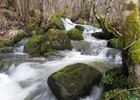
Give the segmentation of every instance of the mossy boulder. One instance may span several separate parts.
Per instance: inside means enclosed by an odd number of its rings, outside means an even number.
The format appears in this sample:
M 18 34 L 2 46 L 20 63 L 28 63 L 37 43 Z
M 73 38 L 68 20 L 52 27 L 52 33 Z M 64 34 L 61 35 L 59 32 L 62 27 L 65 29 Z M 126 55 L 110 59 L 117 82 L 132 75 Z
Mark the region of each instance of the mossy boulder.
M 94 33 L 92 33 L 92 36 L 98 39 L 103 39 L 108 40 L 114 38 L 114 35 L 111 33 L 98 32 Z
M 122 71 L 121 68 L 115 68 L 113 69 L 112 69 L 106 72 L 106 74 L 102 81 L 102 82 L 104 85 L 104 91 L 108 91 L 116 88 L 128 88 L 128 85 L 127 78 Z
M 98 70 L 91 67 L 85 64 L 77 63 L 78 64 L 69 65 L 64 68 L 61 70 L 57 72 L 56 72 L 49 77 L 48 80 L 48 84 L 55 96 L 56 96 L 58 100 L 78 100 L 79 97 L 81 97 L 85 96 L 89 94 L 92 87 L 92 86 L 97 85 L 100 83 L 102 76 L 102 75 Z
M 107 44 L 107 47 L 119 49 L 123 48 L 122 47 L 122 41 L 118 38 L 112 38 L 114 39 L 110 39 Z
M 40 36 L 35 35 L 37 36 L 30 37 L 26 43 L 24 47 L 24 52 L 34 55 L 40 55 L 41 51 L 42 37 L 43 36 L 38 35 Z
M 71 29 L 67 32 L 68 37 L 72 40 L 83 40 L 82 32 L 79 30 L 75 28 Z
M 46 45 L 50 47 L 51 49 L 58 50 L 67 50 L 65 49 L 70 50 L 72 47 L 70 41 L 70 40 L 64 31 L 56 29 L 51 29 L 45 34 L 44 39 L 46 41 Z
M 84 27 L 80 25 L 76 25 L 75 28 L 81 31 L 84 31 Z

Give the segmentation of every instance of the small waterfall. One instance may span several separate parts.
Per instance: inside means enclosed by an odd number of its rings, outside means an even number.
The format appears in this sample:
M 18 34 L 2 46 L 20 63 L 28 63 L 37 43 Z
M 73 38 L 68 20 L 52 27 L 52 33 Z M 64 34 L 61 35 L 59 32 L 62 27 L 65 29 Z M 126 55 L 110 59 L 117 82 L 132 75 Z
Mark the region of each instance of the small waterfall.
M 35 61 L 31 61 L 25 57 L 23 55 L 22 57 L 27 60 L 26 62 L 18 64 L 17 66 L 12 64 L 8 70 L 7 69 L 7 73 L 3 72 L 4 73 L 0 73 L 0 95 L 1 99 L 0 100 L 49 100 L 56 100 L 55 96 L 52 93 L 49 88 L 47 84 L 47 80 L 50 75 L 55 72 L 58 71 L 68 65 L 78 63 L 84 63 L 89 65 L 94 66 L 102 72 L 104 73 L 104 72 L 117 64 L 121 63 L 120 58 L 121 60 L 120 52 L 119 50 L 107 48 L 106 46 L 107 42 L 106 40 L 98 40 L 90 35 L 94 32 L 99 32 L 103 30 L 94 27 L 90 25 L 81 25 L 85 28 L 84 29 L 83 35 L 84 39 L 83 41 L 77 41 L 78 49 L 81 51 L 79 51 L 75 48 L 71 51 L 59 51 L 60 54 L 64 56 L 60 60 L 59 58 L 51 61 L 39 62 Z M 99 97 L 102 91 L 103 86 L 94 86 L 92 90 L 90 94 L 90 95 L 85 98 L 81 98 L 81 100 L 98 100 Z M 26 39 L 21 41 L 15 46 L 14 52 L 13 50 L 14 55 L 19 54 L 23 54 L 23 48 L 24 44 L 26 41 Z M 69 19 L 66 18 L 61 20 L 63 21 L 66 31 L 67 31 L 77 25 L 69 20 Z M 74 43 L 76 47 L 76 42 L 74 40 Z
M 14 49 L 13 52 L 15 54 L 25 54 L 23 53 L 24 47 L 25 42 L 26 44 L 27 39 L 25 38 L 23 39 L 16 44 Z

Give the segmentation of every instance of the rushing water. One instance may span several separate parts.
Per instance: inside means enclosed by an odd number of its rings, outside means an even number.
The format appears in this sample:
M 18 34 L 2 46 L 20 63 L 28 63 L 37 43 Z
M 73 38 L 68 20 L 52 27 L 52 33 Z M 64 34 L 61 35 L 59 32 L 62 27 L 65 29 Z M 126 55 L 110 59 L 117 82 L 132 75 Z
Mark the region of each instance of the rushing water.
M 0 100 L 52 100 L 56 100 L 56 99 L 50 90 L 47 84 L 47 78 L 53 73 L 63 68 L 67 65 L 73 64 L 76 63 L 82 63 L 80 62 L 94 66 L 98 66 L 97 69 L 98 69 L 103 72 L 104 72 L 112 67 L 114 67 L 121 63 L 121 55 L 119 50 L 115 49 L 108 48 L 106 47 L 107 41 L 105 40 L 99 40 L 93 37 L 91 37 L 91 33 L 95 32 L 99 32 L 102 31 L 102 30 L 89 25 L 81 25 L 85 28 L 84 29 L 83 35 L 84 39 L 83 41 L 72 41 L 72 43 L 75 48 L 71 51 L 61 51 L 60 50 L 59 55 L 63 56 L 58 59 L 52 60 L 48 60 L 44 61 L 44 58 L 30 58 L 27 54 L 23 53 L 23 47 L 26 40 L 23 40 L 17 44 L 13 52 L 14 54 L 15 55 L 20 55 L 19 59 L 17 56 L 13 58 L 17 58 L 14 62 L 12 58 L 13 63 L 7 70 L 0 73 Z M 86 98 L 81 98 L 81 100 L 97 100 L 100 95 L 102 90 L 102 86 L 94 86 L 91 92 L 90 96 L 84 97 Z M 66 29 L 66 31 L 74 27 L 75 27 L 76 24 L 72 23 L 68 18 L 62 20 Z M 20 59 L 21 62 L 21 58 L 26 60 L 23 61 L 16 65 L 15 62 Z

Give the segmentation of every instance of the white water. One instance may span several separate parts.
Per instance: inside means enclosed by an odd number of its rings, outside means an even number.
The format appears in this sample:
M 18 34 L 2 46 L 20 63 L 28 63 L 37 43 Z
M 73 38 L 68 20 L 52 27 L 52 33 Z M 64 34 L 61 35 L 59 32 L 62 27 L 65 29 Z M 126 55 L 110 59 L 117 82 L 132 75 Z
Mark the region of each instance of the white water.
M 0 100 L 24 100 L 28 98 L 32 100 L 57 100 L 51 92 L 47 84 L 47 78 L 53 73 L 63 68 L 67 65 L 73 64 L 76 63 L 83 63 L 88 64 L 93 66 L 98 65 L 100 66 L 96 69 L 98 69 L 103 72 L 107 69 L 109 69 L 108 65 L 110 64 L 111 66 L 115 64 L 121 64 L 121 60 L 120 53 L 118 50 L 112 49 L 106 47 L 107 42 L 108 41 L 95 39 L 94 37 L 91 37 L 91 33 L 97 31 L 101 31 L 101 30 L 88 25 L 82 25 L 85 29 L 83 36 L 84 36 L 84 41 L 85 41 L 89 42 L 90 46 L 86 49 L 91 49 L 87 52 L 91 52 L 88 54 L 83 54 L 79 51 L 74 50 L 70 51 L 60 51 L 60 54 L 64 56 L 62 59 L 58 59 L 51 61 L 47 61 L 42 63 L 32 62 L 28 62 L 22 63 L 16 67 L 15 68 L 13 64 L 9 69 L 9 74 L 1 73 L 0 76 Z M 81 98 L 81 100 L 98 100 L 99 95 L 101 94 L 102 88 L 103 87 L 100 87 L 94 86 L 91 92 L 91 95 L 86 97 L 87 98 Z M 77 24 L 72 23 L 69 19 L 63 19 L 63 22 L 67 31 L 72 28 Z M 14 54 L 15 53 L 22 53 L 21 50 L 15 50 Z M 103 64 L 98 64 L 101 63 Z M 107 64 L 106 66 L 104 65 Z
M 20 41 L 16 44 L 14 49 L 13 52 L 15 54 L 25 54 L 23 53 L 24 49 L 24 44 L 26 43 L 27 39 L 24 38 L 24 39 Z

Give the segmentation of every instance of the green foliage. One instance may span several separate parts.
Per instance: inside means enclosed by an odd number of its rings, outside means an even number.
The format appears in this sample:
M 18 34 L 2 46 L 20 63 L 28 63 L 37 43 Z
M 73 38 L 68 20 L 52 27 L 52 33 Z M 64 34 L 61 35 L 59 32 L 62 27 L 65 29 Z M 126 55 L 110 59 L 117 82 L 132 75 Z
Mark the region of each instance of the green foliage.
M 103 32 L 108 33 L 112 33 L 113 31 L 112 32 L 111 27 L 109 23 L 109 22 L 106 21 L 104 17 L 105 16 L 100 16 L 99 18 L 100 24 L 101 29 L 102 27 Z
M 124 89 L 116 89 L 109 91 L 105 93 L 104 94 L 100 99 L 101 100 L 139 100 L 140 94 L 139 92 L 135 91 L 131 91 Z
M 108 85 L 114 84 L 113 83 L 113 82 L 115 75 L 114 73 L 109 73 L 111 74 L 108 74 L 103 78 L 102 83 Z
M 62 21 L 61 21 L 59 16 L 53 16 L 50 20 L 50 22 L 49 23 L 54 25 L 54 27 L 56 27 L 58 29 L 64 30 L 64 25 L 63 27 Z
M 128 92 L 127 90 L 128 95 L 127 98 L 127 100 L 139 100 L 140 94 L 140 93 L 136 91 L 132 92 Z
M 129 10 L 136 10 L 137 8 L 136 4 L 135 3 L 131 1 L 127 6 L 126 9 Z
M 135 64 L 140 62 L 140 39 L 138 40 L 130 47 L 129 52 L 129 56 L 132 64 Z
M 68 35 L 70 39 L 75 40 L 83 40 L 82 32 L 79 30 L 75 28 L 72 29 L 67 32 L 67 36 Z
M 123 27 L 124 37 L 123 42 L 124 40 L 124 45 L 125 47 L 129 45 L 136 40 L 140 38 L 140 21 L 139 17 L 138 12 L 134 10 L 134 11 L 131 12 L 126 18 L 124 22 L 125 22 Z
M 104 91 L 108 91 L 116 88 L 127 88 L 128 86 L 127 78 L 122 72 L 121 74 L 121 69 L 117 68 L 114 68 L 106 72 L 106 74 L 102 81 L 102 82 L 104 85 Z

